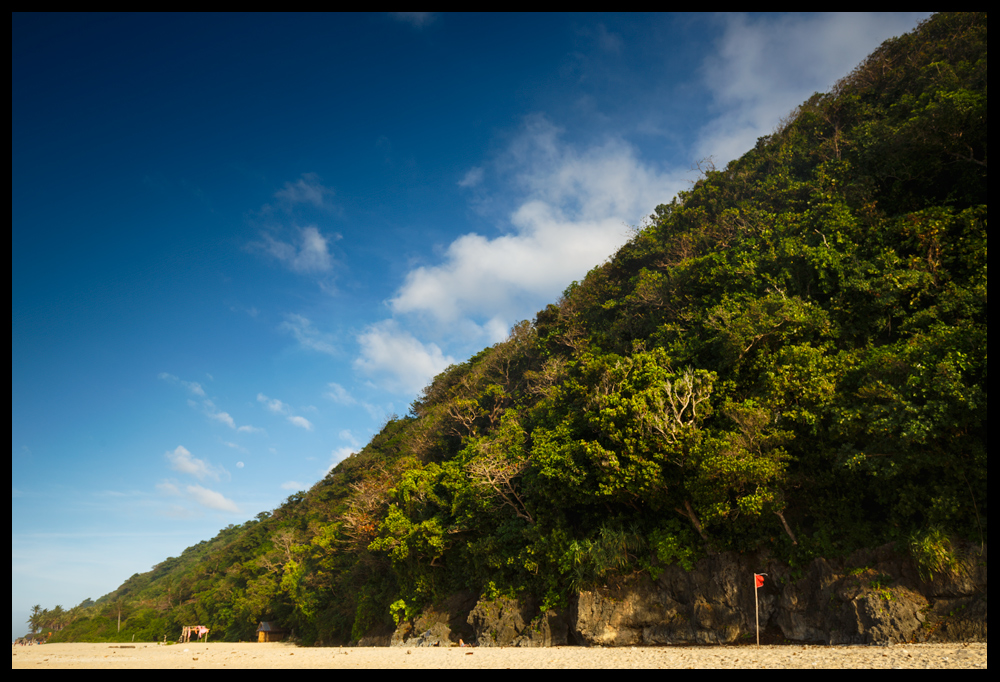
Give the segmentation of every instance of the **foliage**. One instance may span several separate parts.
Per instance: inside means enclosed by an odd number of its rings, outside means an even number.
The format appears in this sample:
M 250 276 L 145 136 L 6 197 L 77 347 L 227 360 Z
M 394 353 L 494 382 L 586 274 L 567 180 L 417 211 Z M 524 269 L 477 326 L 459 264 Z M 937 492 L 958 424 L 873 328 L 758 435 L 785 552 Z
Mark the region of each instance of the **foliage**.
M 689 571 L 706 552 L 768 548 L 798 567 L 810 559 L 891 541 L 907 541 L 923 578 L 957 567 L 951 538 L 987 538 L 987 257 L 986 14 L 936 14 L 912 33 L 886 42 L 828 93 L 813 95 L 782 126 L 724 169 L 709 168 L 691 190 L 658 207 L 620 252 L 567 288 L 560 300 L 513 328 L 508 338 L 437 375 L 403 418 L 393 417 L 362 451 L 345 460 L 308 491 L 291 496 L 284 504 L 127 580 L 116 592 L 73 609 L 32 612 L 30 627 L 57 630 L 53 638 L 99 641 L 175 638 L 184 624 L 201 623 L 225 640 L 249 639 L 260 620 L 278 620 L 304 642 L 345 643 L 373 633 L 386 634 L 427 605 L 461 589 L 491 596 L 529 595 L 544 605 L 565 604 L 571 591 L 678 564 Z M 107 606 L 118 599 L 124 603 L 121 633 Z
M 922 580 L 927 581 L 932 580 L 935 574 L 940 574 L 954 572 L 960 565 L 954 546 L 942 529 L 938 527 L 933 527 L 923 531 L 916 531 L 910 536 L 909 548 Z

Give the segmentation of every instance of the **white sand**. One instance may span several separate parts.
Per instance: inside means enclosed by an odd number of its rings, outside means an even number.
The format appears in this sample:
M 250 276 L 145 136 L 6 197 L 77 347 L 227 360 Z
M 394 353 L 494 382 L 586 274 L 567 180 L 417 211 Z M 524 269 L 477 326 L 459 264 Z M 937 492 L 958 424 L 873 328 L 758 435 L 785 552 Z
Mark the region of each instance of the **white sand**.
M 116 645 L 102 644 L 53 644 L 12 648 L 12 669 L 37 668 L 444 668 L 978 668 L 987 669 L 987 644 L 899 645 L 888 647 L 841 646 L 763 646 L 759 651 L 751 646 L 727 647 L 676 647 L 606 648 L 558 647 L 539 649 L 505 648 L 302 648 L 287 644 L 240 644 L 212 643 L 159 646 L 155 644 Z

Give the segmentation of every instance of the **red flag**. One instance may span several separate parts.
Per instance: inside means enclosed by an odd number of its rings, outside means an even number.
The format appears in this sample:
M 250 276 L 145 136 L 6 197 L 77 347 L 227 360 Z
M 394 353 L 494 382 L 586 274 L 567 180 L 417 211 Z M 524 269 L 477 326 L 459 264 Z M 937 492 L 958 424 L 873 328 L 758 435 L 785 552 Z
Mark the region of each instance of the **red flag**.
M 763 587 L 764 583 L 764 576 L 759 574 L 755 574 L 755 588 L 759 588 Z

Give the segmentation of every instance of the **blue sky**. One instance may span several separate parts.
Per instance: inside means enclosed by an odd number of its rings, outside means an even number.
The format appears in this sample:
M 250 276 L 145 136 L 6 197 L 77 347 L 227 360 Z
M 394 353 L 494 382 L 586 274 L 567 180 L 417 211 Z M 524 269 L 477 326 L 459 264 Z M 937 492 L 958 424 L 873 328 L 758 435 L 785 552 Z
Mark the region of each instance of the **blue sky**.
M 126 578 L 313 485 L 332 466 L 366 442 L 389 414 L 401 414 L 436 372 L 497 341 L 609 256 L 650 213 L 697 178 L 696 164 L 709 156 L 718 167 L 744 152 L 814 91 L 825 91 L 882 41 L 912 29 L 927 14 L 743 15 L 12 15 L 12 635 L 23 634 L 30 605 L 69 607 L 113 590 Z

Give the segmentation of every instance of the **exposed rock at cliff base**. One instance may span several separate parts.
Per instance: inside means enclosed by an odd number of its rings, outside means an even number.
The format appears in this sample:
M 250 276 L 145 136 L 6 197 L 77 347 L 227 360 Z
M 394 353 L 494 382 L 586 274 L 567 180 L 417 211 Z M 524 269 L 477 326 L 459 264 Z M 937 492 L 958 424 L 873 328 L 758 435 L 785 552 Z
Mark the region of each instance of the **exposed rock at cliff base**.
M 757 608 L 761 630 L 780 634 L 786 640 L 832 644 L 887 644 L 907 642 L 987 641 L 987 567 L 985 547 L 965 548 L 964 558 L 951 573 L 935 575 L 931 581 L 921 580 L 911 558 L 888 545 L 835 560 L 816 559 L 802 570 L 795 570 L 763 555 L 727 553 L 704 557 L 689 573 L 676 566 L 667 567 L 656 581 L 645 577 L 574 594 L 567 609 L 540 612 L 536 603 L 509 598 L 480 601 L 466 613 L 477 646 L 550 646 L 568 644 L 611 646 L 684 644 L 725 644 L 755 637 Z M 423 632 L 421 642 L 455 642 L 456 613 L 447 622 L 441 609 L 429 611 L 414 622 L 412 631 Z M 768 573 L 764 587 L 758 590 L 756 607 L 753 583 L 753 573 Z M 402 625 L 392 641 L 404 641 Z
M 566 615 L 563 610 L 549 610 L 540 614 L 538 607 L 533 603 L 510 598 L 499 598 L 479 602 L 469 615 L 468 621 L 476 633 L 476 645 L 486 647 L 499 646 L 537 647 L 566 645 L 568 641 L 568 627 Z
M 461 641 L 471 641 L 475 634 L 468 624 L 469 613 L 477 603 L 476 594 L 469 592 L 463 592 L 453 595 L 448 599 L 425 610 L 415 618 L 401 622 L 390 639 L 389 646 L 428 647 L 445 647 L 457 644 Z

